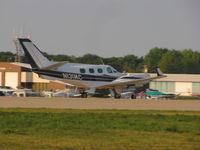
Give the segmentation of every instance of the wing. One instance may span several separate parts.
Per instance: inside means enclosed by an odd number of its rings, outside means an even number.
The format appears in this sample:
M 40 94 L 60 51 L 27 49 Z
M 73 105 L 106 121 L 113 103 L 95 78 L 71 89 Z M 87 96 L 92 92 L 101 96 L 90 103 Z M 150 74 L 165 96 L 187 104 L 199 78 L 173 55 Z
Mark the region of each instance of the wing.
M 147 78 L 140 79 L 122 80 L 118 80 L 118 79 L 106 84 L 99 86 L 94 87 L 96 88 L 112 88 L 116 86 L 121 86 L 126 85 L 137 84 L 142 83 L 149 82 L 153 80 L 166 77 L 166 75 L 159 75 L 159 76 Z

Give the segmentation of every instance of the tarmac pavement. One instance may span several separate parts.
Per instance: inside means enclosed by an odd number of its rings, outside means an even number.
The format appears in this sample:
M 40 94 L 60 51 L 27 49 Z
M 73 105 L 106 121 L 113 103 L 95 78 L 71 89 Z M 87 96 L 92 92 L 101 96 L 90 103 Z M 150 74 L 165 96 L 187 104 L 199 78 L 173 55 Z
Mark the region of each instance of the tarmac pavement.
M 138 100 L 124 99 L 102 98 L 54 98 L 34 97 L 0 97 L 0 108 L 50 108 L 71 109 L 107 109 L 128 110 L 172 110 L 193 111 L 200 111 L 200 100 L 149 100 L 136 99 Z

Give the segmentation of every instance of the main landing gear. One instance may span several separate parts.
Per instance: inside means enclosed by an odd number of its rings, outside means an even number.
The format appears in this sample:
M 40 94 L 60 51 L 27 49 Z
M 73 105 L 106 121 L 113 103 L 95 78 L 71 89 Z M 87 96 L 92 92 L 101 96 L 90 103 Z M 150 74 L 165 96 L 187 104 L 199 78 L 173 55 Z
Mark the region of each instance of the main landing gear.
M 80 93 L 82 98 L 87 98 L 88 96 L 87 91 L 86 93 L 84 88 L 80 88 L 78 89 Z
M 87 98 L 88 96 L 86 92 L 82 92 L 81 95 L 82 98 Z
M 121 98 L 121 95 L 117 93 L 115 93 L 114 98 L 119 99 Z

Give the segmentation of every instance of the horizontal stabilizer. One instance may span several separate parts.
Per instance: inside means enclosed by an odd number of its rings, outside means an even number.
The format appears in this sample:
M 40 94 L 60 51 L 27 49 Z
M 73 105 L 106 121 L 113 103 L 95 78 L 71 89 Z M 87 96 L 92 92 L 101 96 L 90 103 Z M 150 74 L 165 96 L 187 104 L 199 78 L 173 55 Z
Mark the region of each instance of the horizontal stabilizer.
M 62 61 L 64 62 L 59 62 L 54 64 L 47 67 L 42 68 L 42 69 L 49 70 L 55 70 L 61 66 L 69 62 L 67 61 Z

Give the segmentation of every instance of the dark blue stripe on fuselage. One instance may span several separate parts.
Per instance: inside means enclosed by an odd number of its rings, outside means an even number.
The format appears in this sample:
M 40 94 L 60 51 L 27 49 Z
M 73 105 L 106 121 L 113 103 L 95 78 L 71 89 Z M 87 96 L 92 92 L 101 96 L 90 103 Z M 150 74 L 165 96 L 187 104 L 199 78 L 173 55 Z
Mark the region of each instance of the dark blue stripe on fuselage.
M 81 74 L 76 73 L 64 72 L 49 70 L 36 69 L 32 69 L 32 71 L 40 75 L 44 75 L 52 77 L 54 77 L 62 79 L 80 80 L 91 81 L 101 81 L 110 82 L 116 79 L 118 77 L 106 75 L 99 76 L 95 75 Z

